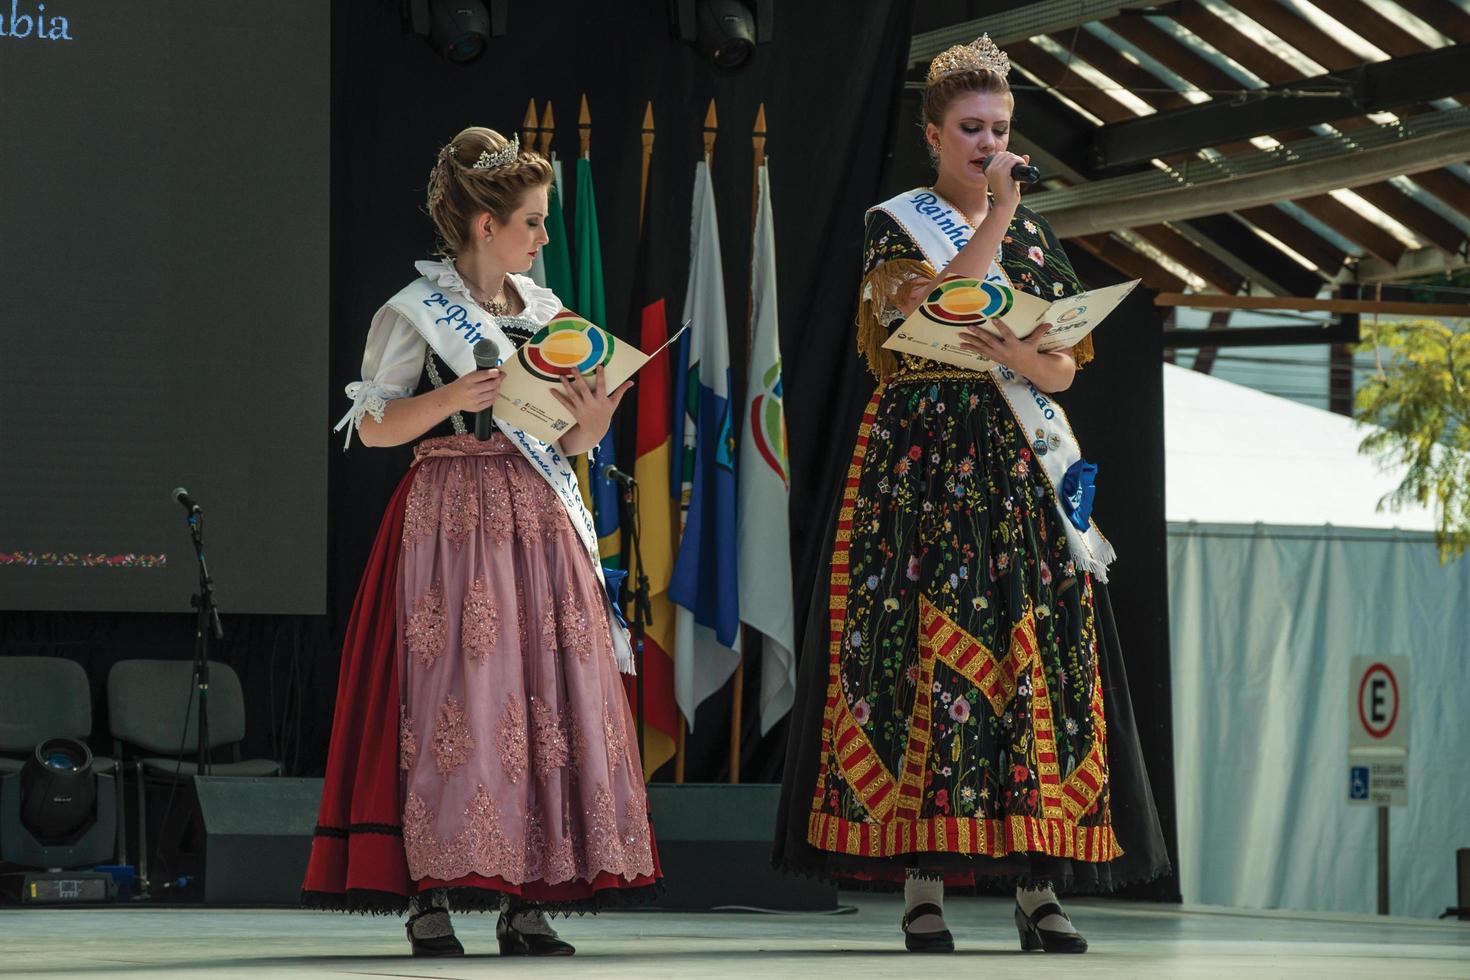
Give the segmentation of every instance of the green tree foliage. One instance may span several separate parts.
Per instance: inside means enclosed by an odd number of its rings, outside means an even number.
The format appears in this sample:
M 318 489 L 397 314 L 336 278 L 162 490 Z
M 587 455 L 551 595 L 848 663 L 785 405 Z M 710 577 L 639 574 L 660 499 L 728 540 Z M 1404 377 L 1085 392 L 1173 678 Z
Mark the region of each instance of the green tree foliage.
M 1361 442 L 1359 450 L 1386 467 L 1405 470 L 1401 484 L 1378 504 L 1396 511 L 1412 504 L 1433 507 L 1437 520 L 1436 538 L 1442 563 L 1470 550 L 1470 324 L 1465 321 L 1414 320 L 1381 324 L 1367 328 L 1361 350 L 1378 353 L 1380 368 L 1356 393 L 1356 417 L 1359 423 L 1378 427 Z

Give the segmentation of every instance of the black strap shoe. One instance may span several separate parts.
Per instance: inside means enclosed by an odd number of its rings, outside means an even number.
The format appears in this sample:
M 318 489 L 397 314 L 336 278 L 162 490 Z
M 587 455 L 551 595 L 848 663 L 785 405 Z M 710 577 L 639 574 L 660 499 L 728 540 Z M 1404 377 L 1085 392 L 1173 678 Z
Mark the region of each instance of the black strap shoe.
M 932 903 L 921 903 L 905 913 L 901 923 L 905 938 L 906 949 L 911 952 L 932 953 L 949 953 L 954 951 L 954 943 L 952 935 L 948 929 L 917 933 L 908 931 L 910 924 L 915 920 L 926 915 L 943 916 L 943 911 L 941 907 Z
M 1051 914 L 1070 920 L 1059 904 L 1049 902 L 1040 906 L 1029 917 L 1018 903 L 1015 909 L 1015 921 L 1019 934 L 1022 951 L 1043 951 L 1049 953 L 1085 953 L 1088 948 L 1087 940 L 1079 933 L 1057 932 L 1041 928 L 1038 924 Z
M 464 955 L 464 950 L 448 923 L 448 912 L 441 908 L 431 908 L 411 916 L 407 921 L 406 929 L 413 957 L 439 957 Z M 444 927 L 450 931 L 428 938 L 422 938 L 415 935 L 414 928 L 415 923 L 435 915 L 444 917 Z
M 496 935 L 501 955 L 506 956 L 573 956 L 576 950 L 572 945 L 562 940 L 554 934 L 534 933 L 523 932 L 512 926 L 511 913 L 501 912 L 496 927 Z

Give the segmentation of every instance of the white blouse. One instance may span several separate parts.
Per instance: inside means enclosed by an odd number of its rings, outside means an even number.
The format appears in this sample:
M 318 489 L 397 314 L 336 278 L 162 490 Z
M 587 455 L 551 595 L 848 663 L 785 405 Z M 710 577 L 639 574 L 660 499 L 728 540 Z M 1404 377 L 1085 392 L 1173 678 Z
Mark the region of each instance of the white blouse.
M 389 305 L 384 305 L 374 316 L 366 341 L 362 364 L 362 380 L 348 384 L 345 390 L 353 405 L 335 427 L 333 431 L 348 429 L 344 449 L 350 446 L 352 432 L 358 429 L 364 415 L 370 415 L 381 424 L 387 401 L 413 395 L 421 378 L 428 344 L 410 321 Z M 511 274 L 506 278 L 525 304 L 524 313 L 517 315 L 542 326 L 562 309 L 562 304 L 551 290 L 537 284 L 527 276 Z M 414 265 L 420 275 L 433 281 L 441 289 L 459 292 L 469 308 L 478 308 L 451 260 L 419 261 Z

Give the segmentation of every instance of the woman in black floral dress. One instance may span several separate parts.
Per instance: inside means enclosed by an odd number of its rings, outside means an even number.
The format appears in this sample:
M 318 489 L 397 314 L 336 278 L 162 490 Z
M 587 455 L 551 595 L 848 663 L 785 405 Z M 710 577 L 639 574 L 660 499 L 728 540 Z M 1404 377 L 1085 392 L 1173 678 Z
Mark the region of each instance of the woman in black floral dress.
M 1023 949 L 1080 952 L 1087 948 L 1056 900 L 1054 889 L 1101 891 L 1165 873 L 1167 860 L 1133 725 L 1117 640 L 1102 584 L 1110 551 L 1099 532 L 1104 558 L 1077 545 L 1044 464 L 1058 459 L 1060 432 L 1024 431 L 1008 390 L 1025 380 L 1039 399 L 1065 388 L 1092 353 L 1089 340 L 1071 351 L 1040 353 L 1041 329 L 1025 340 L 966 332 L 966 346 L 1009 369 L 1010 375 L 966 370 L 882 349 L 888 330 L 915 309 L 938 274 L 1004 275 L 1015 287 L 1050 299 L 1081 290 L 1068 258 L 1043 218 L 1021 205 L 1010 169 L 1024 159 L 1006 151 L 1011 111 L 1006 56 L 986 38 L 936 57 L 925 96 L 926 134 L 940 170 L 935 186 L 901 194 L 867 214 L 858 346 L 880 382 L 863 420 L 834 523 L 831 574 L 819 578 L 804 648 L 774 856 L 778 868 L 874 887 L 905 887 L 905 943 L 910 950 L 947 951 L 954 947 L 941 910 L 944 889 L 1016 884 L 1015 916 Z M 1083 514 L 1074 526 L 1096 531 Z

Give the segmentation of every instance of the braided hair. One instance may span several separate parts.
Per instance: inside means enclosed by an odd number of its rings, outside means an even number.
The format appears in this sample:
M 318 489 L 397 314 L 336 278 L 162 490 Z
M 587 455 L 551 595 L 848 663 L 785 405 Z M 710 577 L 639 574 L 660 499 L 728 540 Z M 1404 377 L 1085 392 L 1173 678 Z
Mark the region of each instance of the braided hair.
M 502 150 L 510 141 L 498 132 L 484 127 L 468 127 L 439 151 L 428 181 L 427 209 L 435 224 L 439 237 L 438 253 L 446 257 L 457 256 L 473 238 L 471 224 L 476 215 L 487 212 L 503 224 L 520 207 L 528 191 L 551 184 L 553 172 L 548 160 L 532 151 L 523 148 L 510 163 L 484 170 L 475 166 L 482 153 Z

